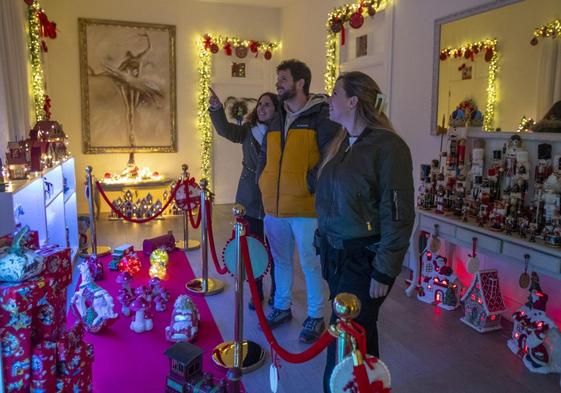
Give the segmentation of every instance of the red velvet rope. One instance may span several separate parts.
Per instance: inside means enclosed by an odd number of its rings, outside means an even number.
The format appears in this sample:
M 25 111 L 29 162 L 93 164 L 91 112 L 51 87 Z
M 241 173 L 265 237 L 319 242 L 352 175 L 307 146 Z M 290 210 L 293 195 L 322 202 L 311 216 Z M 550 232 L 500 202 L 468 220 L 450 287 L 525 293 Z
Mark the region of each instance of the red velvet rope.
M 141 224 L 153 220 L 159 216 L 168 208 L 171 203 L 175 198 L 175 195 L 178 189 L 182 182 L 178 180 L 172 191 L 170 197 L 160 211 L 151 217 L 144 219 L 136 219 L 130 218 L 124 215 L 120 210 L 116 209 L 112 203 L 107 196 L 101 185 L 100 181 L 96 181 L 95 184 L 104 200 L 109 206 L 114 213 L 121 218 L 127 221 Z
M 222 275 L 227 273 L 227 270 L 226 266 L 220 266 L 217 255 L 215 246 L 213 233 L 212 226 L 212 214 L 211 209 L 212 209 L 210 200 L 205 204 L 206 208 L 206 212 L 207 231 L 209 243 L 209 247 L 211 252 L 212 259 L 217 272 Z M 202 215 L 201 212 L 198 214 Z
M 247 275 L 252 298 L 260 324 L 268 342 L 276 353 L 285 360 L 291 363 L 303 363 L 315 357 L 325 349 L 335 338 L 326 330 L 319 339 L 309 348 L 305 351 L 300 353 L 293 353 L 289 352 L 280 346 L 271 331 L 266 321 L 262 306 L 259 298 L 251 264 L 247 240 L 246 236 L 242 236 L 240 240 L 242 255 Z
M 194 229 L 196 229 L 200 226 L 201 220 L 202 215 L 199 208 L 199 214 L 197 218 L 197 222 L 193 217 L 193 212 L 191 206 L 191 199 L 189 191 L 189 185 L 197 186 L 197 185 L 194 178 L 190 178 L 187 184 L 187 206 L 188 214 L 191 225 Z

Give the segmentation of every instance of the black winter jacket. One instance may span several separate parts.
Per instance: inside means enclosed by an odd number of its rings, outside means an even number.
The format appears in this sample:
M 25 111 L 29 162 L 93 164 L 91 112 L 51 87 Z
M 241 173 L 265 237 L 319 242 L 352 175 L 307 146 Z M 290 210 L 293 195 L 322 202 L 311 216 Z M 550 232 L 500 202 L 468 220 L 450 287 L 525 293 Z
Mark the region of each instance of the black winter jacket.
M 344 244 L 352 240 L 371 238 L 379 240 L 366 248 L 376 252 L 371 276 L 380 282 L 389 282 L 388 278 L 394 278 L 400 273 L 402 262 L 408 248 L 415 217 L 414 204 L 414 188 L 412 174 L 412 160 L 410 150 L 406 144 L 396 133 L 382 129 L 371 129 L 367 128 L 350 147 L 348 138 L 344 140 L 338 152 L 324 167 L 317 182 L 316 197 L 316 208 L 318 216 L 318 228 L 321 235 L 326 237 L 333 248 L 344 248 Z
M 233 142 L 242 144 L 242 151 L 243 155 L 242 164 L 243 166 L 238 185 L 236 196 L 236 203 L 242 204 L 246 210 L 246 215 L 255 218 L 262 219 L 264 215 L 260 191 L 255 176 L 256 167 L 261 148 L 260 145 L 253 136 L 250 124 L 239 125 L 228 122 L 224 109 L 221 108 L 214 111 L 210 110 L 210 118 L 218 134 Z

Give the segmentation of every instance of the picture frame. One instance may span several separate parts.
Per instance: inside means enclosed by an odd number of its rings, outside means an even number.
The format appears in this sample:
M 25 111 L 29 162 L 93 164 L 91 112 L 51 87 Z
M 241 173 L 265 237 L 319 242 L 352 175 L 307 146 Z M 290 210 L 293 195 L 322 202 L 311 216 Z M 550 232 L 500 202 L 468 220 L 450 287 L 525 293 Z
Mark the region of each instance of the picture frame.
M 177 152 L 176 97 L 175 26 L 169 25 L 108 20 L 79 18 L 79 44 L 83 148 L 85 154 L 136 152 Z

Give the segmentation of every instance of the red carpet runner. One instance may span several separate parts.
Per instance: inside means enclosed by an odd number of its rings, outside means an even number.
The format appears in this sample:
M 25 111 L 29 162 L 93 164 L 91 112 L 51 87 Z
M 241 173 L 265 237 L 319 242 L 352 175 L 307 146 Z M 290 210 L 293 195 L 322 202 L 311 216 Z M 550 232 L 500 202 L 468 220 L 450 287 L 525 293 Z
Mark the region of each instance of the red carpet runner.
M 93 383 L 94 393 L 165 392 L 165 378 L 169 373 L 169 360 L 163 353 L 172 344 L 165 339 L 165 327 L 169 325 L 174 302 L 178 295 L 186 293 L 185 283 L 195 277 L 183 252 L 177 251 L 170 254 L 168 266 L 168 280 L 163 282 L 163 287 L 170 291 L 171 299 L 165 312 L 154 312 L 154 327 L 150 332 L 134 333 L 129 327 L 132 317 L 125 317 L 120 314 L 119 318 L 112 326 L 98 334 L 86 334 L 85 341 L 94 345 Z M 218 377 L 225 377 L 213 364 L 211 358 L 211 350 L 223 340 L 204 297 L 198 296 L 191 296 L 200 311 L 200 323 L 198 340 L 194 343 L 204 350 L 204 370 Z M 108 256 L 102 259 L 105 273 L 104 280 L 96 282 L 113 296 L 115 303 L 115 312 L 120 311 L 120 305 L 117 299 L 117 292 L 120 287 L 115 281 L 118 272 L 110 271 L 107 267 L 112 258 Z M 142 269 L 133 279 L 131 287 L 135 288 L 148 283 L 149 258 L 139 252 L 142 262 Z M 69 326 L 73 325 L 74 319 L 72 312 L 69 312 Z

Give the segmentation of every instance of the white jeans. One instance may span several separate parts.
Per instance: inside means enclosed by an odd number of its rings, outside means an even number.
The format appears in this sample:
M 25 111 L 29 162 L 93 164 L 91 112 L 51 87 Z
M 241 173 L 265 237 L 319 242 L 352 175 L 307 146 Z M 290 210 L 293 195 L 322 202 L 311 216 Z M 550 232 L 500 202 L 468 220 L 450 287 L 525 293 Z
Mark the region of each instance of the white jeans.
M 314 318 L 323 318 L 323 310 L 325 301 L 323 293 L 324 281 L 322 277 L 320 260 L 315 251 L 313 244 L 314 233 L 317 227 L 317 218 L 295 217 L 282 218 L 266 215 L 264 219 L 264 228 L 274 261 L 276 288 L 274 299 L 274 307 L 283 310 L 289 309 L 291 305 L 293 278 L 293 263 L 294 247 L 296 242 L 299 258 L 306 283 L 308 316 Z

